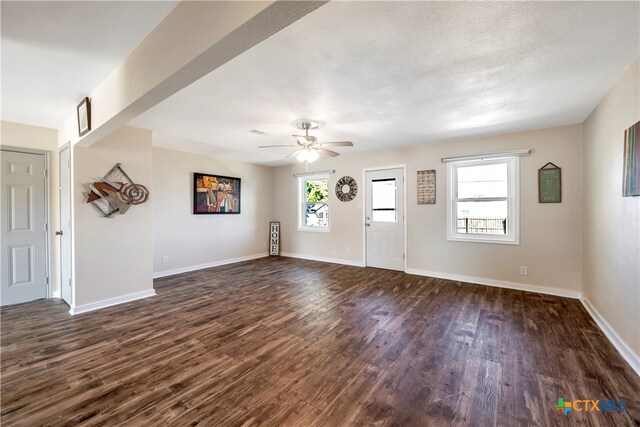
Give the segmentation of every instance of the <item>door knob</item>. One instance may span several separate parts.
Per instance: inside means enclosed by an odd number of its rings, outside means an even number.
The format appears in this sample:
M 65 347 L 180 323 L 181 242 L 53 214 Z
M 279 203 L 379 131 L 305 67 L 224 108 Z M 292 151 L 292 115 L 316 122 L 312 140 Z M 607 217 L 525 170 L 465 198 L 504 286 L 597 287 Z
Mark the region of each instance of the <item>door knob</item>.
M 56 230 L 55 235 L 63 235 L 63 231 L 57 231 Z

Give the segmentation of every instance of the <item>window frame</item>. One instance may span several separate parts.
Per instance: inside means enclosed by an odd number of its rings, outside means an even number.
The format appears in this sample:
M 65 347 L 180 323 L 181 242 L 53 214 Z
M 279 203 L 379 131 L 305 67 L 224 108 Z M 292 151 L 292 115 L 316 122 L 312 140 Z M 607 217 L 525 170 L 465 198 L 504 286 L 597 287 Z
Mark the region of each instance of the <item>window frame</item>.
M 298 177 L 298 226 L 297 230 L 300 232 L 315 232 L 326 233 L 330 232 L 331 216 L 330 212 L 331 208 L 330 206 L 331 196 L 331 182 L 329 174 L 316 174 L 312 175 L 306 175 Z M 327 179 L 328 195 L 326 204 L 327 206 L 327 227 L 321 227 L 319 226 L 315 227 L 306 226 L 305 216 L 306 214 L 306 181 L 320 180 L 318 179 Z
M 508 156 L 499 158 L 483 159 L 473 159 L 447 162 L 447 240 L 452 241 L 520 245 L 520 226 L 519 208 L 520 202 L 519 164 L 520 160 L 519 156 Z M 503 235 L 457 233 L 457 205 L 461 200 L 457 198 L 458 188 L 458 171 L 459 167 L 489 165 L 507 163 L 507 234 Z M 504 198 L 483 198 L 484 202 Z M 463 202 L 471 199 L 462 199 Z

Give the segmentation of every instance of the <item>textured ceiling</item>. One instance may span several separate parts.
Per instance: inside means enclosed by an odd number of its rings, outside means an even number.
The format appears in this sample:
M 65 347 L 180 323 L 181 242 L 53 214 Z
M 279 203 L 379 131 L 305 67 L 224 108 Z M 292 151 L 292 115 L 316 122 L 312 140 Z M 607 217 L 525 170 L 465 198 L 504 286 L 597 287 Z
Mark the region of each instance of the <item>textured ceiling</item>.
M 461 137 L 527 130 L 582 122 L 639 54 L 639 3 L 539 2 L 332 2 L 303 18 L 135 119 L 131 124 L 190 140 L 188 145 L 177 138 L 163 137 L 157 145 L 214 153 L 224 157 L 272 165 L 283 164 L 289 149 L 258 150 L 257 145 L 290 143 L 291 121 L 305 116 L 325 123 L 315 134 L 324 139 L 354 140 L 355 148 L 338 148 L 341 153 L 385 149 Z M 255 128 L 272 134 L 264 137 L 249 132 Z
M 178 3 L 174 1 L 153 2 L 145 1 L 67 1 L 22 2 L 1 1 L 2 110 L 1 119 L 36 125 L 56 128 L 75 111 L 77 103 L 85 96 L 91 93 L 106 77 L 144 38 L 167 14 Z

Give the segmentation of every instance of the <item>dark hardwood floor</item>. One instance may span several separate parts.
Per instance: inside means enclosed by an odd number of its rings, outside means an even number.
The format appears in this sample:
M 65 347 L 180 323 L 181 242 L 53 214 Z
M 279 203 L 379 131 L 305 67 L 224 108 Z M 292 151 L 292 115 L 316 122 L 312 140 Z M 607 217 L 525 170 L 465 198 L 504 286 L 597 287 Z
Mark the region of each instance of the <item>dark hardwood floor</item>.
M 110 426 L 199 425 L 340 426 L 363 425 L 398 426 L 640 425 L 640 381 L 593 322 L 577 300 L 408 275 L 396 272 L 282 258 L 251 261 L 156 280 L 157 297 L 71 317 L 63 303 L 47 299 L 1 309 L 1 425 L 101 425 Z M 570 412 L 565 416 L 552 408 L 560 396 L 566 399 L 625 399 L 627 412 Z

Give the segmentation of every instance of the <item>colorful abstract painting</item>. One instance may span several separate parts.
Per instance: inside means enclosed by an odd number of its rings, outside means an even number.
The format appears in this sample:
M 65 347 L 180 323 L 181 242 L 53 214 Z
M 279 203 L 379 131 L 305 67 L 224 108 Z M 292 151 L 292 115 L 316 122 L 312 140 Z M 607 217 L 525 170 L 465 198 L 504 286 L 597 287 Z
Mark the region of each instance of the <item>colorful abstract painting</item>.
M 624 138 L 624 156 L 623 179 L 623 197 L 634 196 L 640 196 L 640 144 L 638 140 L 640 137 L 640 121 L 639 121 L 625 131 Z
M 193 214 L 239 214 L 241 209 L 241 179 L 237 178 L 199 173 L 194 173 L 194 188 L 193 201 L 194 205 Z

